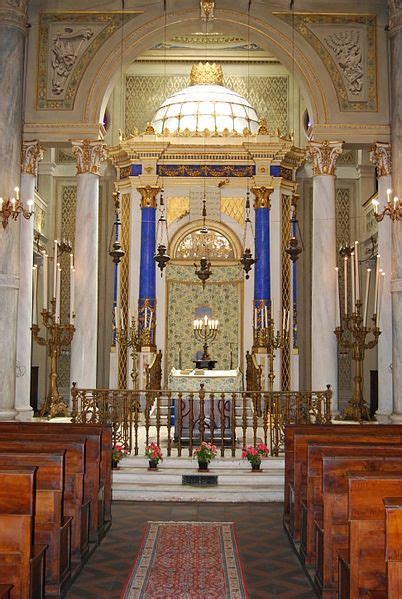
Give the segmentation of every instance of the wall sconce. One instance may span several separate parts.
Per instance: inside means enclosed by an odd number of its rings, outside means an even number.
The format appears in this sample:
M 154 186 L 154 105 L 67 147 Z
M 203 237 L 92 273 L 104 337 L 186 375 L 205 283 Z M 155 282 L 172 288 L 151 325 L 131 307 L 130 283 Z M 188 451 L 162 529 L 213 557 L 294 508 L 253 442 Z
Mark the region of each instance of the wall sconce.
M 387 214 L 391 219 L 393 221 L 402 221 L 402 198 L 400 199 L 396 196 L 395 196 L 392 204 L 391 199 L 392 189 L 387 189 L 387 203 L 384 209 L 380 214 L 378 211 L 379 202 L 376 198 L 372 200 L 372 204 L 374 208 L 374 215 L 377 222 L 381 222 Z
M 28 208 L 25 208 L 19 197 L 19 187 L 15 187 L 14 191 L 16 195 L 10 198 L 6 198 L 0 197 L 0 212 L 2 219 L 3 230 L 7 227 L 9 219 L 11 218 L 16 221 L 19 215 L 23 215 L 26 220 L 30 219 L 34 211 L 34 201 L 30 199 L 27 203 Z

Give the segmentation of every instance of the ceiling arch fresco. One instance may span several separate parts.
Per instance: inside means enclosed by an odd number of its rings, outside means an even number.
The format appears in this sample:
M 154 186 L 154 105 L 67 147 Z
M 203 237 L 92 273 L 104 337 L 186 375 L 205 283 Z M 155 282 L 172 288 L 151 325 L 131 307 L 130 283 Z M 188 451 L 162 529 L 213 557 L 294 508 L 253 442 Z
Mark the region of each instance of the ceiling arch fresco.
M 36 132 L 43 139 L 41 131 L 45 130 L 47 135 L 57 134 L 56 125 L 60 126 L 60 110 L 64 112 L 66 124 L 71 122 L 72 128 L 88 125 L 88 136 L 99 134 L 99 125 L 114 85 L 118 82 L 122 57 L 124 65 L 129 65 L 144 52 L 160 43 L 163 35 L 168 39 L 190 32 L 200 24 L 199 10 L 177 10 L 167 15 L 165 32 L 165 21 L 160 11 L 160 6 L 152 5 L 143 12 L 134 10 L 125 15 L 123 32 L 116 11 L 89 14 L 89 11 L 65 12 L 59 9 L 56 20 L 51 19 L 57 13 L 43 12 L 36 27 L 39 43 L 38 67 L 29 73 L 36 72 L 37 86 L 29 86 L 27 102 L 26 134 Z M 324 52 L 297 28 L 293 30 L 288 21 L 290 15 L 269 12 L 258 5 L 255 13 L 248 18 L 247 13 L 222 7 L 216 11 L 214 25 L 220 33 L 236 35 L 272 53 L 296 78 L 303 92 L 312 122 L 316 125 L 326 126 L 332 123 L 356 124 L 356 112 L 365 113 L 376 110 L 376 105 L 382 100 L 384 115 L 379 118 L 378 111 L 375 119 L 368 114 L 365 119 L 369 130 L 381 125 L 383 134 L 387 134 L 386 101 L 376 95 L 378 88 L 383 95 L 387 87 L 374 79 L 377 72 L 375 34 L 371 34 L 367 48 L 359 51 L 358 47 L 365 35 L 364 28 L 343 32 L 340 20 L 348 20 L 348 15 L 328 15 L 329 32 L 324 40 L 315 32 Z M 356 51 L 353 64 L 344 59 L 350 46 Z M 320 28 L 325 29 L 325 21 L 321 16 Z M 369 76 L 365 71 L 369 61 L 371 70 Z M 337 30 L 332 26 L 336 16 Z M 324 55 L 329 56 L 332 61 L 324 60 Z M 222 0 L 222 5 L 228 5 L 227 0 Z

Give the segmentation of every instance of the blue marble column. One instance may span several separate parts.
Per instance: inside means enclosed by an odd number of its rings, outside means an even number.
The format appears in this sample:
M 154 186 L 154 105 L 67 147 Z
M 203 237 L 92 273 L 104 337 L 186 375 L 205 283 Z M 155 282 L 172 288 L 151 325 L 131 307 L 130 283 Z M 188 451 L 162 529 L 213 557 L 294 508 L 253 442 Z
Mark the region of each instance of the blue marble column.
M 271 316 L 271 297 L 270 274 L 270 196 L 274 188 L 263 187 L 255 187 L 251 190 L 255 197 L 254 205 L 255 213 L 255 255 L 257 259 L 255 267 L 254 286 L 253 323 L 254 321 L 254 350 L 264 347 L 259 331 L 268 325 L 268 320 Z
M 7 197 L 14 195 L 14 188 L 20 185 L 20 174 L 24 54 L 26 27 L 26 2 L 23 0 L 17 3 L 6 0 L 0 0 L 0 71 L 1 75 L 0 96 L 0 155 L 1 163 L 0 196 Z M 0 375 L 0 420 L 13 419 L 16 413 L 15 408 L 16 352 L 17 338 L 17 312 L 19 281 L 19 249 L 20 223 L 10 220 L 6 229 L 0 231 Z
M 148 186 L 136 188 L 141 195 L 141 240 L 140 273 L 139 299 L 138 314 L 139 330 L 141 338 L 141 347 L 143 351 L 155 351 L 156 347 L 155 339 L 156 325 L 156 265 L 154 260 L 154 256 L 156 251 L 156 217 L 157 195 L 160 191 L 160 187 L 147 185 Z

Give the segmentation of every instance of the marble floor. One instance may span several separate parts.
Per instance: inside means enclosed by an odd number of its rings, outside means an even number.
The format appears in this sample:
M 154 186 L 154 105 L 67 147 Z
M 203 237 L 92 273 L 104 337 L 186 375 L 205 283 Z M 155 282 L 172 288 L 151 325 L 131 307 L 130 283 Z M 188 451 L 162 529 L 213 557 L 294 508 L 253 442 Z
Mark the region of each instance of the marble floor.
M 122 588 L 139 548 L 145 524 L 148 520 L 234 521 L 237 534 L 239 549 L 250 599 L 267 599 L 271 598 L 292 599 L 312 599 L 316 597 L 289 543 L 282 526 L 282 504 L 278 503 L 200 503 L 146 502 L 113 502 L 113 524 L 108 534 L 84 568 L 67 595 L 67 599 L 118 599 Z

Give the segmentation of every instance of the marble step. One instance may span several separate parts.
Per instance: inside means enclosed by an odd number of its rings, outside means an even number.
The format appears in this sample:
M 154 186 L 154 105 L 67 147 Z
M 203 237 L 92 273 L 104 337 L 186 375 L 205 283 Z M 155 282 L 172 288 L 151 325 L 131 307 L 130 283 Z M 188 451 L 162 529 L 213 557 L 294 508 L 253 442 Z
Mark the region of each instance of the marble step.
M 187 457 L 177 458 L 173 457 L 167 458 L 161 463 L 157 471 L 148 471 L 148 462 L 144 457 L 136 456 L 131 456 L 124 459 L 119 469 L 113 471 L 113 496 L 114 500 L 139 501 L 200 501 L 237 502 L 256 501 L 260 502 L 283 501 L 284 477 L 284 458 L 271 458 L 263 461 L 262 472 L 253 473 L 248 462 L 237 458 L 216 459 L 211 464 L 209 473 L 218 476 L 218 485 L 213 487 L 197 487 L 182 484 L 182 474 L 199 473 L 195 461 Z
M 118 501 L 158 501 L 187 502 L 191 501 L 200 502 L 283 502 L 284 496 L 283 489 L 283 485 L 256 485 L 252 487 L 236 486 L 220 484 L 214 487 L 206 488 L 183 485 L 162 485 L 151 487 L 148 485 L 137 485 L 133 486 L 122 483 L 113 483 L 113 500 Z

